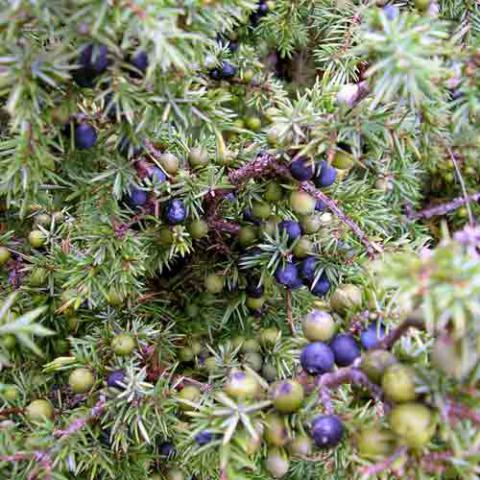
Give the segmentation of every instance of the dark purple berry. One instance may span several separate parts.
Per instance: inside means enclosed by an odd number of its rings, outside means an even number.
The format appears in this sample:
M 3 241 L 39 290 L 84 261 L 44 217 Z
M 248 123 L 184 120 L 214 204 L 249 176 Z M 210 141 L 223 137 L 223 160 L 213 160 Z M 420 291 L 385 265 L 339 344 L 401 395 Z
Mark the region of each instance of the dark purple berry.
M 287 263 L 284 265 L 280 265 L 275 272 L 275 278 L 277 282 L 291 289 L 298 288 L 302 285 L 301 281 L 298 275 L 298 270 L 296 265 L 292 263 Z
M 118 370 L 110 373 L 107 378 L 107 385 L 110 387 L 119 389 L 123 389 L 125 387 L 121 384 L 124 384 L 126 376 L 124 371 L 120 370 Z
M 286 220 L 279 223 L 279 231 L 281 232 L 285 231 L 287 234 L 289 240 L 292 241 L 296 239 L 302 235 L 302 230 L 300 225 L 298 222 L 290 220 Z
M 182 223 L 185 219 L 187 215 L 186 209 L 184 203 L 179 199 L 172 199 L 167 205 L 165 211 L 167 222 L 171 225 Z
M 264 292 L 264 287 L 261 285 L 256 284 L 258 283 L 249 283 L 246 288 L 246 292 L 248 296 L 249 297 L 256 298 L 260 298 L 263 296 Z
M 331 186 L 335 181 L 337 173 L 335 168 L 330 165 L 325 161 L 322 161 L 317 168 L 317 174 L 314 178 L 314 182 L 316 186 L 320 188 L 325 187 Z
M 205 430 L 195 435 L 194 439 L 196 443 L 200 446 L 203 446 L 209 443 L 213 440 L 213 434 L 210 432 Z
M 78 62 L 81 68 L 88 69 L 92 70 L 95 74 L 99 74 L 104 72 L 108 66 L 109 62 L 108 57 L 108 50 L 106 46 L 101 44 L 97 45 L 89 44 L 81 51 Z
M 137 70 L 143 74 L 144 73 L 145 73 L 148 67 L 149 63 L 148 57 L 147 53 L 143 51 L 139 51 L 133 55 L 130 61 L 130 62 L 136 69 Z M 142 76 L 137 73 L 139 72 L 135 72 L 134 71 L 133 76 L 139 77 Z
M 322 212 L 326 210 L 327 206 L 322 200 L 318 199 L 317 199 L 315 207 L 316 212 L 317 211 Z
M 172 442 L 166 441 L 161 443 L 158 447 L 158 451 L 160 455 L 167 458 L 168 459 L 175 457 L 177 452 L 176 451 L 175 447 Z
M 220 71 L 222 79 L 228 79 L 232 78 L 236 75 L 237 71 L 237 68 L 233 65 L 226 61 L 222 61 L 221 67 Z
M 328 278 L 325 274 L 322 274 L 315 284 L 310 289 L 312 294 L 316 296 L 321 297 L 327 294 L 331 287 L 331 284 Z
M 311 434 L 317 446 L 321 448 L 328 448 L 336 446 L 342 439 L 344 428 L 340 419 L 334 415 L 319 415 L 312 420 Z
M 315 275 L 316 268 L 318 263 L 316 257 L 310 256 L 302 261 L 299 265 L 299 274 L 302 280 L 309 283 L 313 282 Z
M 334 356 L 332 351 L 329 346 L 322 342 L 314 342 L 304 347 L 301 353 L 300 360 L 303 369 L 310 374 L 322 374 L 331 371 L 334 365 Z
M 364 348 L 368 350 L 376 348 L 385 335 L 385 329 L 383 325 L 379 323 L 373 323 L 368 325 L 366 329 L 360 333 L 360 338 L 361 342 Z
M 253 223 L 256 225 L 260 225 L 260 221 L 255 218 L 250 208 L 246 208 L 243 210 L 243 214 L 242 216 L 244 221 Z
M 93 147 L 96 143 L 97 139 L 97 135 L 96 131 L 94 127 L 86 123 L 83 123 L 76 126 L 74 131 L 75 145 L 77 149 L 89 149 Z
M 397 18 L 399 14 L 399 10 L 397 6 L 393 5 L 386 5 L 383 9 L 383 11 L 387 19 L 387 20 L 392 21 L 396 18 Z
M 304 181 L 310 180 L 313 177 L 315 168 L 313 160 L 311 158 L 300 156 L 302 157 L 297 157 L 290 163 L 289 168 L 290 173 L 295 180 Z
M 144 206 L 148 199 L 148 193 L 143 190 L 139 188 L 135 187 L 133 187 L 132 189 L 131 187 L 131 192 L 129 198 L 129 202 L 132 207 L 139 207 Z
M 330 344 L 330 347 L 333 352 L 336 364 L 341 367 L 350 365 L 361 355 L 360 349 L 355 339 L 351 335 L 345 334 L 339 334 L 334 337 Z
M 166 181 L 167 178 L 165 173 L 159 167 L 153 166 L 151 167 L 150 167 L 148 171 L 149 175 L 152 179 L 158 183 L 162 183 Z

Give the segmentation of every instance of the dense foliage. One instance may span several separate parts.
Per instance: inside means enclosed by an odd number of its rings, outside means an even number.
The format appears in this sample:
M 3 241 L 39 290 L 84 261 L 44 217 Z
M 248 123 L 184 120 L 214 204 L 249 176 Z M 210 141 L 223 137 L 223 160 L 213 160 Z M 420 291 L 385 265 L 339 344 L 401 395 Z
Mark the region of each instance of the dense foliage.
M 359 1 L 349 0 L 2 0 L 0 11 L 0 415 L 0 479 L 236 480 L 362 478 L 474 479 L 479 477 L 480 275 L 478 201 L 480 126 L 480 6 L 472 0 Z

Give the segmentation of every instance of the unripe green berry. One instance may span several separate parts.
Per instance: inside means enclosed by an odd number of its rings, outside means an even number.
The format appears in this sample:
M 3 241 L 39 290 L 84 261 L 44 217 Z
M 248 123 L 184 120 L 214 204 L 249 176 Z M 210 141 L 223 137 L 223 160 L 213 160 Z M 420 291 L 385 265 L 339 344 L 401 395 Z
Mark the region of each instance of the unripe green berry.
M 365 427 L 360 430 L 357 436 L 356 441 L 359 454 L 363 457 L 375 460 L 376 459 L 381 459 L 393 454 L 396 444 L 396 440 L 393 434 L 386 429 L 377 427 Z
M 185 478 L 184 474 L 183 473 L 180 469 L 176 468 L 171 468 L 167 471 L 166 476 L 166 480 L 184 480 Z
M 46 244 L 46 238 L 42 231 L 38 230 L 33 230 L 29 233 L 28 238 L 28 240 L 30 244 L 33 248 L 39 248 Z
M 44 285 L 47 279 L 48 273 L 46 269 L 38 267 L 33 269 L 28 279 L 30 284 L 31 285 L 35 287 L 39 287 Z
M 271 211 L 271 207 L 268 203 L 264 202 L 254 202 L 252 205 L 252 215 L 257 219 L 264 220 L 270 217 Z
M 390 413 L 389 418 L 389 422 L 392 429 L 399 437 L 400 443 L 414 449 L 419 449 L 428 443 L 434 435 L 436 428 L 436 420 L 431 410 L 422 404 L 413 402 L 409 402 L 395 406 Z
M 293 440 L 289 442 L 287 447 L 290 454 L 294 456 L 306 457 L 310 455 L 312 451 L 312 440 L 309 436 L 305 435 L 296 435 Z
M 42 399 L 32 401 L 26 408 L 25 411 L 26 416 L 30 421 L 37 422 L 44 421 L 47 419 L 49 420 L 53 418 L 53 408 L 51 404 L 48 400 Z
M 157 234 L 159 243 L 162 245 L 167 246 L 172 244 L 174 239 L 173 235 L 171 231 L 168 227 L 163 227 L 159 229 Z
M 183 387 L 178 394 L 178 399 L 181 400 L 185 400 L 193 403 L 197 403 L 201 397 L 201 391 L 196 387 L 192 385 L 188 385 Z M 179 403 L 179 405 L 181 410 L 185 411 L 189 411 L 194 408 L 190 405 L 181 401 Z
M 286 445 L 288 441 L 288 433 L 284 422 L 282 417 L 276 413 L 268 413 L 265 418 L 265 425 L 264 438 L 266 442 L 270 445 L 276 446 L 280 447 Z
M 387 398 L 394 402 L 407 402 L 415 400 L 417 396 L 415 390 L 415 377 L 411 368 L 401 364 L 395 364 L 390 366 L 386 369 L 382 378 L 382 387 Z
M 259 333 L 259 340 L 263 347 L 269 347 L 275 345 L 277 341 L 281 338 L 281 331 L 275 327 L 263 328 Z
M 302 216 L 300 222 L 302 229 L 305 234 L 311 234 L 315 233 L 319 231 L 322 225 L 321 217 L 318 213 L 306 216 Z
M 269 382 L 274 382 L 277 378 L 277 370 L 273 364 L 271 363 L 265 362 L 262 367 L 261 373 L 263 378 Z
M 249 352 L 243 355 L 243 364 L 249 366 L 252 370 L 257 371 L 257 372 L 261 370 L 263 363 L 263 358 L 259 353 L 255 352 Z
M 8 402 L 12 402 L 16 401 L 19 397 L 19 392 L 18 388 L 14 385 L 6 385 L 3 390 L 1 394 L 6 401 Z
M 224 387 L 224 391 L 231 397 L 238 400 L 249 400 L 256 396 L 259 392 L 260 387 L 256 378 L 250 374 L 239 370 L 235 370 L 230 375 Z
M 245 123 L 247 127 L 247 128 L 254 132 L 256 132 L 260 130 L 262 126 L 261 121 L 261 119 L 257 117 L 248 117 L 245 119 Z
M 249 83 L 253 80 L 255 73 L 253 70 L 249 69 L 248 69 L 243 72 L 242 78 L 245 83 Z
M 330 304 L 333 310 L 339 313 L 344 313 L 348 310 L 352 310 L 360 308 L 362 304 L 362 292 L 358 286 L 351 284 L 343 284 L 338 287 L 335 291 L 330 301 Z
M 78 394 L 85 393 L 89 391 L 95 383 L 95 379 L 93 373 L 89 369 L 85 368 L 77 368 L 71 372 L 68 382 L 72 389 L 73 393 Z
M 200 147 L 194 147 L 190 149 L 188 157 L 189 163 L 194 168 L 206 166 L 209 162 L 209 156 L 208 151 Z
M 43 214 L 37 214 L 34 219 L 35 224 L 45 226 L 49 226 L 51 222 L 51 218 L 49 214 L 45 213 L 41 213 Z
M 0 246 L 0 265 L 2 265 L 6 264 L 11 257 L 11 253 L 6 247 L 2 246 Z
M 380 383 L 386 369 L 397 362 L 395 357 L 389 352 L 385 350 L 372 350 L 365 353 L 362 358 L 361 369 L 368 377 L 372 381 L 376 383 Z
M 300 258 L 304 258 L 313 252 L 313 243 L 306 237 L 301 237 L 296 243 L 293 249 L 293 253 L 295 257 Z
M 1 341 L 4 347 L 8 350 L 12 350 L 16 347 L 17 343 L 17 340 L 14 334 L 6 334 L 1 337 Z
M 178 357 L 181 362 L 189 362 L 193 360 L 194 359 L 194 355 L 193 351 L 190 347 L 186 346 L 183 346 L 178 352 Z
M 274 448 L 269 450 L 265 462 L 265 468 L 270 474 L 273 478 L 281 478 L 285 476 L 288 472 L 289 468 L 289 462 L 288 457 L 284 454 L 278 449 Z
M 260 352 L 260 346 L 257 340 L 252 338 L 253 339 L 248 339 L 243 341 L 241 345 L 241 350 L 243 353 L 254 352 Z
M 221 292 L 223 290 L 224 286 L 224 277 L 218 274 L 214 273 L 211 273 L 206 276 L 205 281 L 205 287 L 208 292 L 212 294 L 217 294 Z
M 327 312 L 319 310 L 313 310 L 304 316 L 302 323 L 302 328 L 305 338 L 312 342 L 320 341 L 327 342 L 334 336 L 336 330 L 336 326 L 332 316 Z
M 251 226 L 242 226 L 238 234 L 238 239 L 241 246 L 245 247 L 250 245 L 254 243 L 257 239 L 257 233 L 255 228 Z
M 303 215 L 307 215 L 311 214 L 315 211 L 316 199 L 311 196 L 307 193 L 302 191 L 293 191 L 290 196 L 290 205 L 293 211 L 298 214 Z
M 127 333 L 123 333 L 116 336 L 112 339 L 111 345 L 112 349 L 116 355 L 123 356 L 128 356 L 132 354 L 135 348 L 135 339 L 131 335 Z
M 354 158 L 352 154 L 343 150 L 339 149 L 335 153 L 334 157 L 332 161 L 332 166 L 340 170 L 348 170 L 353 166 L 354 162 Z
M 199 219 L 191 222 L 188 228 L 189 232 L 193 239 L 197 240 L 202 238 L 206 236 L 208 234 L 209 228 L 208 223 L 201 219 Z
M 158 159 L 164 170 L 169 174 L 174 175 L 178 172 L 180 164 L 180 160 L 174 154 L 167 152 L 160 154 L 159 159 Z
M 282 188 L 280 184 L 276 182 L 271 182 L 267 184 L 264 195 L 264 199 L 269 202 L 277 202 L 283 199 L 283 192 Z
M 210 373 L 211 373 L 215 372 L 218 368 L 218 366 L 216 358 L 212 356 L 213 357 L 207 357 L 205 360 L 203 365 L 206 371 Z
M 272 399 L 274 408 L 281 413 L 292 413 L 298 411 L 302 406 L 304 398 L 304 390 L 300 383 L 294 380 L 284 380 L 274 384 L 271 388 L 270 394 Z
M 248 309 L 255 310 L 261 310 L 266 300 L 267 299 L 263 296 L 257 298 L 251 297 L 247 297 L 246 301 L 246 305 Z

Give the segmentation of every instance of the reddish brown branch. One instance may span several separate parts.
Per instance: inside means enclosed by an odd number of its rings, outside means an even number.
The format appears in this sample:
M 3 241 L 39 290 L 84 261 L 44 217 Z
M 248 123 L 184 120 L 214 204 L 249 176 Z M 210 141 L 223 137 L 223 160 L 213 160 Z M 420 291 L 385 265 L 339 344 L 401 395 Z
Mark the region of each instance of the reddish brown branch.
M 376 252 L 381 252 L 382 248 L 378 245 L 370 241 L 365 233 L 358 224 L 345 214 L 334 200 L 330 198 L 322 192 L 318 190 L 309 182 L 303 182 L 301 185 L 303 190 L 312 196 L 322 201 L 335 216 L 348 226 L 364 245 L 369 256 L 373 257 Z
M 332 389 L 344 384 L 354 384 L 362 386 L 369 391 L 376 400 L 383 400 L 383 393 L 382 389 L 370 381 L 366 375 L 357 368 L 352 366 L 343 368 L 331 373 L 326 373 L 320 376 L 317 381 L 317 387 L 321 392 L 323 388 Z
M 54 431 L 53 435 L 59 438 L 65 437 L 73 434 L 85 427 L 92 419 L 96 418 L 102 414 L 105 408 L 106 401 L 104 396 L 101 397 L 94 406 L 91 410 L 89 415 L 85 417 L 78 419 L 74 421 L 64 429 L 59 429 Z
M 232 184 L 238 186 L 252 178 L 268 173 L 274 173 L 275 175 L 291 179 L 289 171 L 287 167 L 279 163 L 275 157 L 267 153 L 264 153 L 245 165 L 235 170 L 230 171 L 229 175 L 229 179 Z M 382 252 L 382 247 L 370 241 L 359 225 L 346 215 L 336 202 L 322 192 L 318 190 L 309 182 L 304 182 L 300 185 L 303 190 L 324 203 L 332 212 L 336 216 L 345 224 L 349 227 L 365 246 L 369 256 L 373 257 L 376 252 Z
M 287 320 L 292 336 L 296 336 L 295 326 L 293 317 L 292 304 L 292 297 L 291 290 L 287 289 L 286 292 L 286 304 Z
M 421 319 L 413 318 L 408 318 L 402 322 L 399 326 L 394 329 L 387 335 L 381 340 L 376 348 L 381 349 L 390 349 L 410 328 L 423 329 L 424 327 L 424 323 Z
M 228 173 L 229 180 L 232 184 L 237 186 L 247 181 L 252 178 L 266 174 L 270 171 L 283 176 L 289 176 L 288 169 L 279 164 L 274 156 L 265 153 L 258 156 L 253 160 L 247 163 L 238 169 L 232 170 Z
M 400 457 L 406 453 L 406 447 L 399 447 L 393 454 L 382 461 L 373 465 L 365 467 L 361 469 L 363 475 L 368 476 L 373 476 L 385 471 L 389 469 L 395 461 L 396 459 Z
M 428 219 L 437 216 L 445 215 L 446 214 L 457 209 L 466 204 L 473 201 L 480 201 L 480 192 L 478 192 L 473 194 L 456 198 L 449 202 L 424 209 L 418 212 L 415 212 L 410 209 L 407 212 L 407 217 L 410 219 Z

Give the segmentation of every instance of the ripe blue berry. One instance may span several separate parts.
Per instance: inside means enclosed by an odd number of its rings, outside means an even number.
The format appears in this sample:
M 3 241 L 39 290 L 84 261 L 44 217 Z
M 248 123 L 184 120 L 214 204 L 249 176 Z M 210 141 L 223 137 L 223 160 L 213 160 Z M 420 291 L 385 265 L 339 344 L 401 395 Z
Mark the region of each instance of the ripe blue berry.
M 91 69 L 95 74 L 99 74 L 105 71 L 108 66 L 108 50 L 106 46 L 102 44 L 98 45 L 89 44 L 81 51 L 78 62 L 82 68 Z
M 347 366 L 353 363 L 361 354 L 360 349 L 355 339 L 351 335 L 345 334 L 340 334 L 335 336 L 330 344 L 330 347 L 334 354 L 335 362 L 338 366 Z
M 334 356 L 332 351 L 329 346 L 322 342 L 314 342 L 304 347 L 301 353 L 300 360 L 302 367 L 307 373 L 314 374 L 322 374 L 332 370 L 334 363 Z
M 183 203 L 180 199 L 172 199 L 167 205 L 165 210 L 167 222 L 171 225 L 182 223 L 185 219 L 187 214 L 186 209 Z
M 158 446 L 158 450 L 160 455 L 169 459 L 174 457 L 177 453 L 175 447 L 171 442 L 167 441 L 165 441 Z
M 125 372 L 121 370 L 116 370 L 118 371 L 114 371 L 108 375 L 107 380 L 107 385 L 110 387 L 120 389 L 125 388 L 121 385 L 125 383 L 125 379 L 126 377 Z
M 321 415 L 314 418 L 312 422 L 311 433 L 316 445 L 321 448 L 327 448 L 335 446 L 341 441 L 344 429 L 342 422 L 336 415 Z
M 130 194 L 129 198 L 129 202 L 132 207 L 139 207 L 144 206 L 148 199 L 148 194 L 144 190 L 134 187 L 133 187 Z
M 302 235 L 302 232 L 300 224 L 298 222 L 290 220 L 286 220 L 279 223 L 279 231 L 281 232 L 285 231 L 287 234 L 289 240 L 292 241 L 296 239 Z
M 139 72 L 143 73 L 147 70 L 149 63 L 148 57 L 147 53 L 143 51 L 139 51 L 133 55 L 130 61 L 130 62 Z M 137 73 L 136 71 L 132 76 L 138 77 L 142 76 Z
M 246 292 L 249 297 L 256 298 L 260 298 L 263 296 L 264 292 L 264 288 L 261 284 L 260 287 L 257 283 L 253 282 L 248 284 L 246 288 Z
M 387 19 L 387 20 L 391 21 L 395 19 L 399 14 L 399 10 L 397 6 L 393 5 L 386 5 L 383 9 L 383 11 Z
M 275 278 L 277 282 L 291 289 L 299 288 L 302 284 L 298 274 L 297 266 L 292 263 L 287 263 L 284 265 L 280 265 L 277 269 L 275 273 Z
M 335 168 L 330 165 L 325 161 L 321 161 L 318 167 L 318 172 L 316 177 L 314 177 L 314 182 L 316 186 L 320 188 L 329 186 L 333 184 L 336 178 L 337 173 Z
M 221 77 L 224 79 L 229 79 L 235 76 L 237 72 L 237 68 L 233 65 L 226 61 L 223 61 L 221 65 Z
M 317 199 L 315 207 L 316 212 L 317 211 L 322 212 L 326 210 L 327 206 L 322 200 L 318 199 Z
M 311 158 L 301 156 L 296 158 L 291 162 L 289 166 L 290 173 L 295 180 L 304 181 L 310 180 L 314 174 L 314 163 Z
M 95 128 L 85 122 L 76 126 L 74 133 L 75 145 L 77 149 L 90 149 L 95 145 L 97 140 L 97 136 Z
M 203 446 L 209 443 L 213 440 L 213 435 L 211 432 L 204 430 L 206 431 L 199 432 L 194 438 L 195 442 L 200 446 Z
M 316 257 L 310 256 L 302 261 L 299 266 L 299 274 L 302 280 L 309 283 L 313 282 L 315 276 L 315 272 L 317 265 L 317 261 Z
M 151 167 L 150 167 L 148 172 L 151 178 L 158 183 L 162 183 L 166 181 L 167 178 L 164 172 L 159 167 L 153 166 Z
M 360 338 L 361 342 L 364 348 L 368 350 L 376 348 L 385 335 L 385 329 L 383 325 L 378 323 L 373 323 L 368 325 L 366 329 L 360 333 Z
M 331 284 L 327 276 L 323 273 L 315 284 L 311 288 L 311 293 L 316 296 L 321 297 L 327 294 L 330 289 L 331 285 Z

